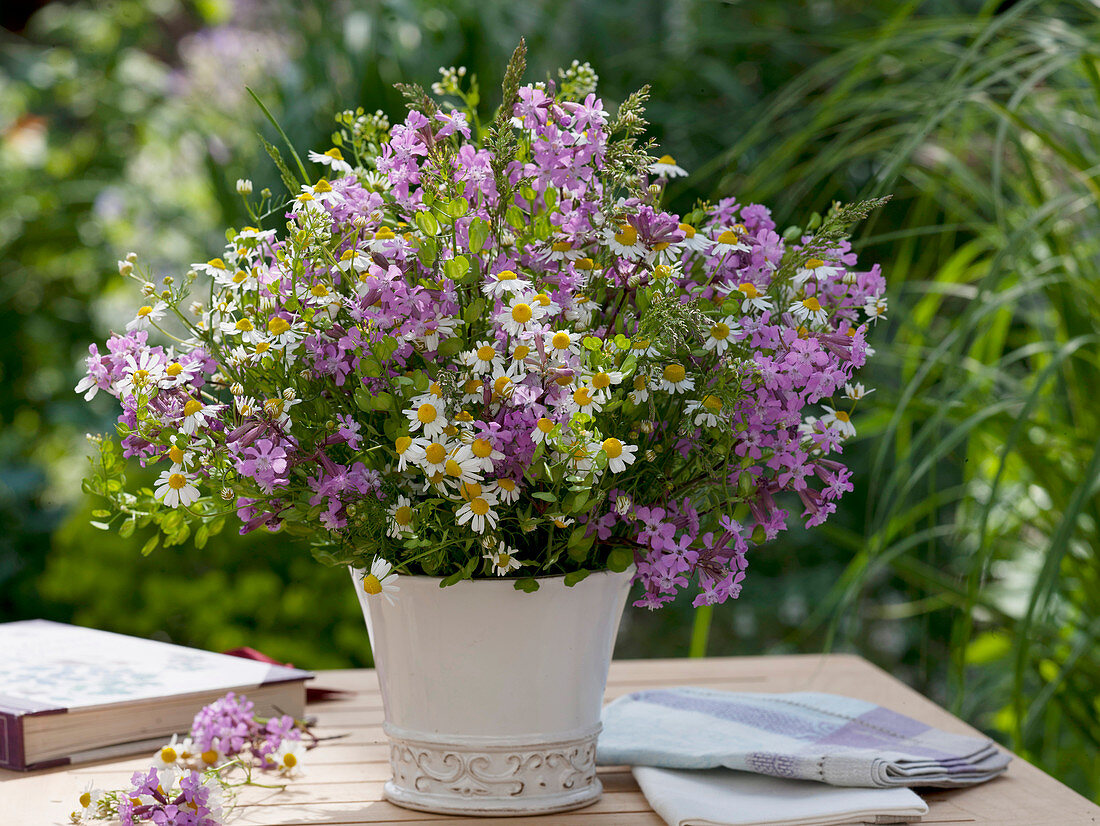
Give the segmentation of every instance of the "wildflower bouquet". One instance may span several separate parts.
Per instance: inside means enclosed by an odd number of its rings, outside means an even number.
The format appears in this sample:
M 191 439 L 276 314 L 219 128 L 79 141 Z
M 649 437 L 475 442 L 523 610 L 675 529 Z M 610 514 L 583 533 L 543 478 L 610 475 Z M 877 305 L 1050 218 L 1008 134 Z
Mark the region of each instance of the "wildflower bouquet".
M 572 584 L 592 570 L 637 568 L 642 606 L 659 607 L 695 579 L 699 606 L 739 595 L 749 546 L 775 538 L 789 520 L 784 501 L 798 503 L 808 526 L 823 522 L 852 483 L 836 456 L 854 432 L 850 413 L 865 391 L 852 377 L 870 353 L 865 333 L 886 310 L 879 268 L 859 272 L 845 233 L 878 202 L 835 209 L 782 238 L 765 207 L 724 199 L 676 216 L 661 206 L 667 181 L 686 172 L 643 140 L 645 89 L 631 95 L 612 117 L 595 94 L 596 74 L 577 63 L 551 81 L 521 86 L 525 52 L 521 43 L 505 73 L 502 105 L 490 121 L 481 121 L 477 80 L 451 68 L 431 90 L 402 85 L 410 112 L 392 129 L 382 113 L 343 112 L 329 151 L 307 155 L 324 176 L 310 176 L 292 147 L 290 164 L 268 145 L 291 195 L 287 201 L 238 183 L 256 226 L 228 230 L 225 252 L 158 288 L 132 257 L 119 264 L 147 297 L 124 333 L 112 335 L 103 354 L 93 344 L 79 392 L 105 391 L 119 399 L 121 449 L 104 438 L 86 487 L 113 503 L 97 513 L 125 533 L 152 522 L 174 543 L 195 532 L 200 544 L 235 510 L 245 533 L 261 527 L 306 538 L 318 560 L 368 569 L 366 590 L 391 596 L 394 573 L 442 576 L 446 585 L 467 578 L 509 574 L 524 591 L 539 587 L 535 575 L 564 574 Z M 154 487 L 126 492 L 122 455 L 163 468 Z

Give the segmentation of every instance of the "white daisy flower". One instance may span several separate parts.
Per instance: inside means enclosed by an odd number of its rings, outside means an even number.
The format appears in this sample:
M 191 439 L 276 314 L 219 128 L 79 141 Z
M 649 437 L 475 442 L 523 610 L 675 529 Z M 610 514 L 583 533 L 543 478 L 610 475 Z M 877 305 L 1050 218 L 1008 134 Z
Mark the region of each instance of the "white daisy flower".
M 862 383 L 846 383 L 844 397 L 850 400 L 857 401 L 874 391 L 874 389 L 867 390 Z
M 191 265 L 191 269 L 209 276 L 217 281 L 221 278 L 223 278 L 232 271 L 231 269 L 222 258 L 216 257 L 205 263 L 195 263 Z
M 98 804 L 104 797 L 106 793 L 105 790 L 99 788 L 94 785 L 93 781 L 89 780 L 85 786 L 84 791 L 78 796 L 78 804 L 81 810 L 72 812 L 72 820 L 91 821 L 98 813 Z
M 672 156 L 665 154 L 654 163 L 649 166 L 649 172 L 654 175 L 664 178 L 671 178 L 687 176 L 687 171 L 678 165 L 676 163 Z
M 336 265 L 337 270 L 343 273 L 349 273 L 353 272 L 360 274 L 369 269 L 372 262 L 371 257 L 365 252 L 352 248 L 348 248 L 342 252 L 340 257 Z
M 432 441 L 424 446 L 423 454 L 418 456 L 417 460 L 426 474 L 430 477 L 440 476 L 444 475 L 446 462 L 448 458 L 448 451 L 446 443 L 441 441 Z
M 497 350 L 496 345 L 490 341 L 479 341 L 473 350 L 467 350 L 462 355 L 462 363 L 477 375 L 484 373 L 491 373 L 499 369 L 504 370 L 504 358 Z
M 542 417 L 537 420 L 535 427 L 529 436 L 535 444 L 540 444 L 551 438 L 551 435 L 558 426 L 554 421 L 546 417 Z
M 604 372 L 606 371 L 598 371 L 588 377 L 587 383 L 594 393 L 601 401 L 605 401 L 609 400 L 612 392 L 612 386 L 621 384 L 625 375 L 619 371 Z
M 472 497 L 459 508 L 456 513 L 456 520 L 459 525 L 469 523 L 473 531 L 480 534 L 485 533 L 487 526 L 495 529 L 498 524 L 498 514 L 492 509 L 496 502 L 495 498 L 485 490 L 481 495 Z
M 481 477 L 482 460 L 475 456 L 470 446 L 461 445 L 452 451 L 444 463 L 444 472 L 448 482 L 460 484 L 465 483 L 480 483 Z
M 404 239 L 397 236 L 391 228 L 386 226 L 382 226 L 374 232 L 373 238 L 367 240 L 367 244 L 372 251 L 384 253 L 391 252 L 404 244 Z
M 213 278 L 218 285 L 232 291 L 241 291 L 256 290 L 259 286 L 259 271 L 257 267 L 249 267 L 232 270 L 216 270 Z
M 584 327 L 590 326 L 595 312 L 598 308 L 598 303 L 583 293 L 572 296 L 572 303 L 564 308 L 564 319 Z
M 792 279 L 792 284 L 800 290 L 807 282 L 812 280 L 816 283 L 822 279 L 828 279 L 836 277 L 842 270 L 838 267 L 828 264 L 821 259 L 811 257 L 803 266 L 798 269 Z
M 483 555 L 483 558 L 491 562 L 493 566 L 493 572 L 499 576 L 503 576 L 511 571 L 519 568 L 523 564 L 515 558 L 516 550 L 507 547 L 504 542 L 500 542 L 496 552 L 491 551 Z
M 654 358 L 660 355 L 659 349 L 655 346 L 654 342 L 647 338 L 637 338 L 632 340 L 631 346 L 632 353 L 639 358 Z
M 549 331 L 545 334 L 547 354 L 553 361 L 564 362 L 570 354 L 577 355 L 580 350 L 581 334 L 562 329 L 553 332 Z
M 648 377 L 644 374 L 636 374 L 633 380 L 633 388 L 629 395 L 631 400 L 635 404 L 641 404 L 648 400 L 649 396 L 649 382 Z
M 466 404 L 475 404 L 483 402 L 484 398 L 484 381 L 481 379 L 472 378 L 465 381 L 462 388 L 463 392 L 462 402 Z
M 555 303 L 545 291 L 535 294 L 534 299 L 542 308 L 545 315 L 552 317 L 561 312 L 561 308 L 556 302 Z
M 126 324 L 126 330 L 130 331 L 135 330 L 147 330 L 155 323 L 161 320 L 164 316 L 167 309 L 167 304 L 162 301 L 158 301 L 151 305 L 145 305 L 139 308 L 134 318 Z
M 744 315 L 750 312 L 763 312 L 772 310 L 773 306 L 766 293 L 761 292 L 752 282 L 743 282 L 737 286 L 736 291 L 741 293 L 743 297 L 741 304 L 741 311 Z
M 235 404 L 238 414 L 242 419 L 251 417 L 256 415 L 261 411 L 262 407 L 256 399 L 249 396 L 242 395 L 235 398 Z
M 491 473 L 494 468 L 494 463 L 498 462 L 504 458 L 504 454 L 495 448 L 489 440 L 481 438 L 475 438 L 469 445 L 470 450 L 479 463 L 479 469 L 486 473 Z
M 214 417 L 221 405 L 204 405 L 201 401 L 191 398 L 183 405 L 183 418 L 181 424 L 181 430 L 188 435 L 194 434 L 196 430 L 209 426 L 210 419 Z
M 180 763 L 188 765 L 199 757 L 191 738 L 187 737 L 181 740 L 178 734 L 173 734 L 171 740 L 156 751 L 151 764 L 160 770 L 176 767 Z
M 725 353 L 729 345 L 729 337 L 740 333 L 740 328 L 732 316 L 714 322 L 709 331 L 707 339 L 704 343 L 704 350 L 713 351 L 720 356 Z
M 311 201 L 320 204 L 337 204 L 343 202 L 343 196 L 336 192 L 331 185 L 325 178 L 320 178 L 314 186 L 302 185 L 300 195 L 295 199 L 303 203 L 307 203 Z
M 818 325 L 822 325 L 826 323 L 828 316 L 826 311 L 822 306 L 816 296 L 811 296 L 799 301 L 793 302 L 788 309 L 796 321 L 801 323 L 809 321 Z
M 186 472 L 195 461 L 193 453 L 184 449 L 186 445 L 186 440 L 178 437 L 173 437 L 173 444 L 168 450 L 166 455 L 172 464 L 170 470 L 171 472 L 176 473 Z M 180 441 L 184 441 L 184 446 L 180 446 Z
M 885 319 L 887 310 L 887 298 L 885 296 L 877 298 L 868 297 L 864 305 L 863 309 L 869 320 L 876 322 L 880 319 Z M 869 350 L 868 355 L 871 355 Z
M 293 778 L 299 777 L 303 774 L 301 762 L 305 747 L 300 739 L 296 740 L 285 737 L 281 742 L 279 748 L 268 757 L 275 763 L 275 770 L 284 777 Z M 397 586 L 393 586 L 395 591 Z
M 381 557 L 376 557 L 372 562 L 369 572 L 365 573 L 362 579 L 362 586 L 364 591 L 371 596 L 381 595 L 389 605 L 394 603 L 394 596 L 400 589 L 396 582 L 398 575 L 393 569 L 391 564 Z
M 851 422 L 849 413 L 842 410 L 834 410 L 831 406 L 823 405 L 826 415 L 822 416 L 820 421 L 827 425 L 835 425 L 838 431 L 846 438 L 854 437 L 856 433 L 854 426 Z
M 513 479 L 506 477 L 497 479 L 485 487 L 485 491 L 497 497 L 500 502 L 508 504 L 512 504 L 519 500 L 519 487 Z
M 154 495 L 157 500 L 162 499 L 164 504 L 169 507 L 189 506 L 199 499 L 199 491 L 187 474 L 165 470 L 160 475 L 157 480 Z
M 254 343 L 263 339 L 263 334 L 256 327 L 252 320 L 246 316 L 238 320 L 231 316 L 219 324 L 219 329 L 224 333 L 228 335 L 240 335 L 243 341 L 250 343 Z
M 448 424 L 442 404 L 437 400 L 424 400 L 403 412 L 410 422 L 410 428 L 414 433 L 422 428 L 425 436 L 431 439 L 435 439 L 442 436 Z
M 352 166 L 343 158 L 342 154 L 338 148 L 334 147 L 321 154 L 314 151 L 308 151 L 308 159 L 313 162 L 326 166 L 343 175 L 349 175 L 352 171 Z
M 601 442 L 576 442 L 557 453 L 558 460 L 566 462 L 573 474 L 587 474 L 595 469 L 594 460 L 596 456 L 602 448 Z
M 678 227 L 685 237 L 678 245 L 683 248 L 694 251 L 704 252 L 710 249 L 712 243 L 705 235 L 698 233 L 696 229 L 689 224 L 685 223 L 680 223 Z
M 487 275 L 481 289 L 484 295 L 504 301 L 509 294 L 520 293 L 525 294 L 533 291 L 531 282 L 519 276 L 512 270 L 502 270 L 501 272 Z
M 291 388 L 286 388 L 280 396 L 265 399 L 263 403 L 263 413 L 284 431 L 289 429 L 291 422 L 289 412 L 292 407 L 301 403 L 301 399 L 296 398 L 295 391 Z
M 563 395 L 558 404 L 567 408 L 572 413 L 581 413 L 590 416 L 603 409 L 602 400 L 592 394 L 591 388 L 583 386 Z
M 644 255 L 646 251 L 644 246 L 641 242 L 636 228 L 628 223 L 623 223 L 617 226 L 613 225 L 605 229 L 603 235 L 605 243 L 617 256 L 632 259 L 636 259 Z
M 744 240 L 744 228 L 738 225 L 731 229 L 726 229 L 717 236 L 713 241 L 713 253 L 723 255 L 735 252 L 751 252 L 751 247 Z
M 411 464 L 417 464 L 422 461 L 424 451 L 430 441 L 421 437 L 400 436 L 395 441 L 395 450 L 398 456 L 397 470 L 404 471 Z
M 388 512 L 390 519 L 387 530 L 387 534 L 395 539 L 412 533 L 413 510 L 411 506 L 411 501 L 403 495 L 399 495 L 396 502 L 389 507 Z
M 694 378 L 686 375 L 686 371 L 683 365 L 674 363 L 665 366 L 663 370 L 660 385 L 663 390 L 673 394 L 685 393 L 689 390 L 694 389 Z
M 723 401 L 713 394 L 708 394 L 701 400 L 689 400 L 685 407 L 685 412 L 690 416 L 694 416 L 693 422 L 696 427 L 716 427 L 723 419 L 721 414 L 723 406 Z
M 176 360 L 164 364 L 163 374 L 158 381 L 158 386 L 162 389 L 169 389 L 192 381 L 201 371 L 201 365 L 194 361 L 186 367 Z
M 637 446 L 625 444 L 615 438 L 611 437 L 604 440 L 600 447 L 608 460 L 608 469 L 615 473 L 624 471 L 627 465 L 633 464 L 636 458 Z
M 121 396 L 130 395 L 137 391 L 141 391 L 159 385 L 165 374 L 163 357 L 155 354 L 149 350 L 142 350 L 136 359 L 130 353 L 126 357 L 123 375 L 115 384 L 115 390 Z
M 560 261 L 577 260 L 585 256 L 583 250 L 575 249 L 571 240 L 567 238 L 563 238 L 559 237 L 551 242 L 549 248 L 544 255 L 548 260 Z
M 511 295 L 503 311 L 497 314 L 495 318 L 496 323 L 512 336 L 517 337 L 536 328 L 545 314 L 545 310 L 534 294 L 528 293 L 517 293 Z

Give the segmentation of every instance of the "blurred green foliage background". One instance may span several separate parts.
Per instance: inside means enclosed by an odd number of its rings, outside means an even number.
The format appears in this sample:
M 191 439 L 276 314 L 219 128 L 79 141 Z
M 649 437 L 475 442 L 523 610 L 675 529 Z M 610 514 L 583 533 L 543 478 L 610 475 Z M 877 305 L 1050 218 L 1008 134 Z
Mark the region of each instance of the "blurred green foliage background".
M 890 284 L 891 313 L 872 338 L 878 353 L 864 379 L 874 388 L 847 453 L 857 485 L 830 523 L 812 534 L 797 530 L 754 554 L 744 595 L 695 628 L 696 649 L 719 655 L 840 649 L 859 651 L 1087 795 L 1100 800 L 1100 544 L 1100 415 L 1093 400 L 1100 374 L 1100 14 L 1089 2 L 719 2 L 641 0 L 552 2 L 118 0 L 48 4 L 17 32 L 0 32 L 0 596 L 0 620 L 45 617 L 216 649 L 246 644 L 308 668 L 370 664 L 366 633 L 345 572 L 323 569 L 280 535 L 236 537 L 229 530 L 199 549 L 189 542 L 140 556 L 146 536 L 121 537 L 95 530 L 79 482 L 86 466 L 84 433 L 111 431 L 110 398 L 87 404 L 72 392 L 87 345 L 125 324 L 136 298 L 117 274 L 116 261 L 132 249 L 166 275 L 220 250 L 223 227 L 244 222 L 233 184 L 240 177 L 277 190 L 279 184 L 255 133 L 274 138 L 244 88 L 255 88 L 299 147 L 325 149 L 336 110 L 360 105 L 401 116 L 396 80 L 431 84 L 439 66 L 466 65 L 490 91 L 519 36 L 527 36 L 531 80 L 578 59 L 591 61 L 612 107 L 643 82 L 653 86 L 652 135 L 693 175 L 671 191 L 673 207 L 688 210 L 696 198 L 730 195 L 771 205 L 781 226 L 796 224 L 831 202 L 893 192 L 894 200 L 862 229 L 857 244 L 864 263 L 881 262 Z M 686 602 L 654 614 L 627 611 L 617 656 L 682 656 L 689 652 L 694 612 Z

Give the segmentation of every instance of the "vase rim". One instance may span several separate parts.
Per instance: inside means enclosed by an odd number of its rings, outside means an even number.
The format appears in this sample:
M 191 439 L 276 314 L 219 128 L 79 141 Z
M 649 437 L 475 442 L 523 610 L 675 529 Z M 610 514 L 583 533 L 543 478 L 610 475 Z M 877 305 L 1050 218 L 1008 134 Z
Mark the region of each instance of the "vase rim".
M 515 582 L 521 579 L 531 578 L 537 580 L 563 580 L 569 574 L 544 574 L 531 577 L 481 577 L 459 580 L 455 585 L 466 583 L 494 583 Z M 575 584 L 579 584 L 593 576 L 602 575 L 623 576 L 628 575 L 633 576 L 636 571 L 636 566 L 632 563 L 628 568 L 620 572 L 613 571 L 609 569 L 593 570 L 582 580 Z M 397 578 L 407 580 L 411 579 L 428 582 L 442 582 L 445 577 L 438 577 L 419 574 L 399 574 Z M 349 564 L 348 567 L 355 571 L 364 571 L 368 569 Z

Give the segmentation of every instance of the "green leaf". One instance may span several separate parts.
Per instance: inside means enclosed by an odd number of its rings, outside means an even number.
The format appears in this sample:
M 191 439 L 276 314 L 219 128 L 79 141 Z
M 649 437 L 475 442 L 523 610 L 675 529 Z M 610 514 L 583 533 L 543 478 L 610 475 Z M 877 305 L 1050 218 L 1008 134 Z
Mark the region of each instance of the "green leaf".
M 490 223 L 483 218 L 477 217 L 472 220 L 468 229 L 469 242 L 468 246 L 471 253 L 478 253 L 483 249 L 490 232 Z
M 441 342 L 439 346 L 437 358 L 442 359 L 446 359 L 451 357 L 458 353 L 463 348 L 463 339 L 456 337 L 452 337 Z
M 111 515 L 111 511 L 104 509 L 94 509 L 91 513 L 92 516 L 100 519 L 109 518 Z
M 98 521 L 90 521 L 90 525 L 100 530 L 106 531 L 110 530 L 110 525 L 106 523 Z
M 119 528 L 118 533 L 121 538 L 128 538 L 134 534 L 136 527 L 136 522 L 132 519 L 124 522 Z
M 417 250 L 417 256 L 424 265 L 430 267 L 435 261 L 438 254 L 438 245 L 434 238 L 421 239 L 420 244 Z
M 368 390 L 362 386 L 358 386 L 353 394 L 353 398 L 357 406 L 360 410 L 367 411 L 372 410 L 372 396 Z
M 587 336 L 582 340 L 582 344 L 587 350 L 594 351 L 601 349 L 602 345 L 602 341 L 600 339 L 593 336 Z
M 531 493 L 531 497 L 552 503 L 557 502 L 557 497 L 552 493 L 544 491 L 536 491 Z
M 484 312 L 486 307 L 486 303 L 484 299 L 479 297 L 472 302 L 466 309 L 463 315 L 464 321 L 468 324 L 472 324 L 480 318 Z
M 260 99 L 252 89 L 246 86 L 246 90 L 260 108 L 264 114 L 274 127 L 278 133 L 283 139 L 297 164 L 303 183 L 308 183 L 310 179 L 300 158 L 297 152 L 289 138 L 278 122 Z M 290 187 L 291 192 L 297 191 L 297 187 Z
M 590 571 L 586 569 L 580 569 L 580 570 L 568 573 L 564 578 L 564 584 L 568 587 L 572 587 L 586 578 L 590 573 Z
M 445 262 L 443 266 L 444 274 L 453 281 L 459 281 L 470 271 L 470 265 L 469 260 L 464 256 L 460 255 Z
M 439 232 L 439 223 L 430 211 L 421 211 L 416 213 L 415 221 L 418 227 L 428 236 L 436 236 Z
M 141 554 L 144 556 L 148 556 L 160 543 L 160 534 L 154 534 L 144 545 L 141 550 Z
M 469 202 L 463 197 L 459 197 L 447 203 L 444 208 L 445 213 L 453 218 L 459 218 L 465 216 L 469 211 Z
M 518 230 L 522 230 L 526 228 L 527 222 L 527 216 L 525 212 L 516 205 L 509 206 L 505 214 L 505 220 L 509 225 Z
M 614 572 L 623 572 L 627 570 L 633 562 L 633 554 L 628 548 L 617 547 L 610 552 L 608 556 L 607 565 L 610 570 Z
M 532 593 L 538 590 L 540 586 L 537 580 L 533 577 L 524 577 L 526 578 L 517 579 L 514 584 L 515 590 L 522 591 L 528 593 Z

